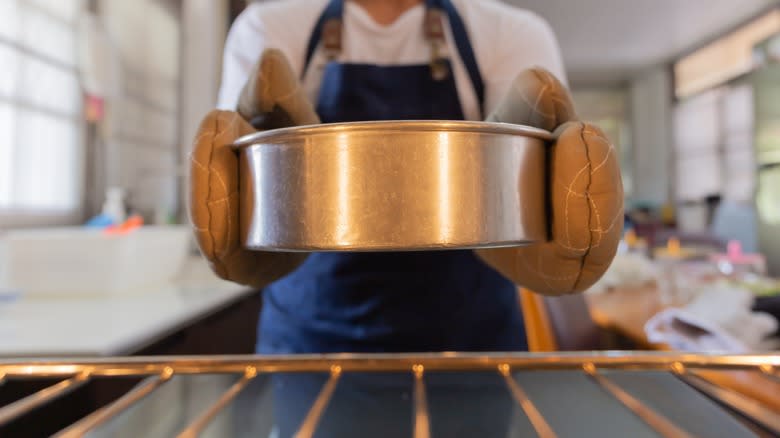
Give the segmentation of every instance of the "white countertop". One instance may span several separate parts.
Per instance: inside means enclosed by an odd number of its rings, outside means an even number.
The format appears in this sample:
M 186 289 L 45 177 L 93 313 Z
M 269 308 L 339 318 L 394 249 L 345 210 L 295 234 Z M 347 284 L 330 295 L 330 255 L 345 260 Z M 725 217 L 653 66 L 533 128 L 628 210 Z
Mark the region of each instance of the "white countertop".
M 252 293 L 251 289 L 218 279 L 211 272 L 203 259 L 194 257 L 186 263 L 178 282 L 174 284 L 130 294 L 110 296 L 46 297 L 24 297 L 8 302 L 0 301 L 0 357 L 114 356 L 131 354 L 175 332 L 193 321 L 211 314 Z

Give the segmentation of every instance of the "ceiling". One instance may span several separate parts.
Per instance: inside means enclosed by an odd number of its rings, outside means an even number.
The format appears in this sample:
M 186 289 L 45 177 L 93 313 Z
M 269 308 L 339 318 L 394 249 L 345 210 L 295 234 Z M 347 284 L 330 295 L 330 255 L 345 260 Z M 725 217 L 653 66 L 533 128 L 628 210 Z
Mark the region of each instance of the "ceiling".
M 780 0 L 504 0 L 520 7 L 535 11 L 548 20 L 555 31 L 562 49 L 571 82 L 577 84 L 606 84 L 624 80 L 646 67 L 666 62 L 716 37 L 726 31 L 746 21 L 774 5 L 780 4 Z

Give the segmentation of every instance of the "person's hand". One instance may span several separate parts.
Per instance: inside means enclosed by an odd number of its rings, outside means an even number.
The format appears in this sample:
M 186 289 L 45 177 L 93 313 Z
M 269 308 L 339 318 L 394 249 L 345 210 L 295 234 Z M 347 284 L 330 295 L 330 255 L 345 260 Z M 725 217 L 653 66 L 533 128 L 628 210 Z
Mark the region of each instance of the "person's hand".
M 265 50 L 241 93 L 238 112 L 213 110 L 203 120 L 195 139 L 190 161 L 190 194 L 188 206 L 199 248 L 216 274 L 224 279 L 259 288 L 289 273 L 302 263 L 307 254 L 299 253 L 281 253 L 246 250 L 240 240 L 239 203 L 239 167 L 238 156 L 231 146 L 237 138 L 257 131 L 253 126 L 264 129 L 319 123 L 315 110 L 305 96 L 296 77 L 284 55 L 279 50 Z
M 548 295 L 557 295 L 582 291 L 594 284 L 605 272 L 615 255 L 623 227 L 623 190 L 618 161 L 614 147 L 599 128 L 589 124 L 578 122 L 570 95 L 564 85 L 546 70 L 535 68 L 523 72 L 517 77 L 508 93 L 487 120 L 532 126 L 554 132 L 555 139 L 548 151 L 547 184 L 549 241 L 522 247 L 477 250 L 478 255 L 492 267 L 517 284 L 536 292 Z

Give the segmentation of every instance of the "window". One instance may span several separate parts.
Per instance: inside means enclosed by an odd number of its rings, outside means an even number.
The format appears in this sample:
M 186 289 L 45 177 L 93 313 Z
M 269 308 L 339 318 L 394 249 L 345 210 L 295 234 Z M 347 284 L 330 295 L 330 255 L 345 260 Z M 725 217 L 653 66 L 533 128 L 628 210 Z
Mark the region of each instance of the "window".
M 721 90 L 713 90 L 680 103 L 674 110 L 674 126 L 676 165 L 676 198 L 680 201 L 699 201 L 708 196 L 720 193 L 722 187 L 721 180 L 721 167 L 719 157 L 720 138 L 719 127 L 719 102 L 721 98 Z
M 754 57 L 754 48 L 758 43 L 771 36 L 780 32 L 780 9 L 774 9 L 727 35 L 696 51 L 675 63 L 674 68 L 676 89 L 675 93 L 678 98 L 685 98 L 727 82 L 739 76 L 752 70 L 756 61 Z
M 81 209 L 83 150 L 81 111 L 81 94 L 76 65 L 76 23 L 82 0 L 0 0 L 0 226 L 15 216 L 76 216 Z
M 676 198 L 681 201 L 700 201 L 711 195 L 720 195 L 727 199 L 745 202 L 752 199 L 756 181 L 756 168 L 753 146 L 754 139 L 753 110 L 754 103 L 752 86 L 744 84 L 736 84 L 713 89 L 681 102 L 675 109 L 675 146 L 677 169 Z
M 615 147 L 620 164 L 624 189 L 624 193 L 627 197 L 633 194 L 633 175 L 631 135 L 628 117 L 628 97 L 627 90 L 623 88 L 597 88 L 595 89 L 576 89 L 572 91 L 572 95 L 578 115 L 583 120 L 593 124 L 600 128 Z

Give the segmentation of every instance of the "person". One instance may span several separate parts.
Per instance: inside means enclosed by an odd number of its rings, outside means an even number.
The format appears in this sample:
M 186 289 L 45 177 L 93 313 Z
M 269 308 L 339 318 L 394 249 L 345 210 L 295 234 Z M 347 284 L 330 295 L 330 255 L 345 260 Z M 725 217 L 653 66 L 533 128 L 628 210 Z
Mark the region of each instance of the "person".
M 528 348 L 518 301 L 517 285 L 550 295 L 582 291 L 599 278 L 614 257 L 622 225 L 622 188 L 614 149 L 599 130 L 576 120 L 557 43 L 549 25 L 536 14 L 493 0 L 281 0 L 250 4 L 233 24 L 226 42 L 219 108 L 205 117 L 193 149 L 190 207 L 198 243 L 218 276 L 263 289 L 263 303 L 258 332 L 259 353 L 475 351 L 513 351 Z M 370 120 L 400 120 L 404 119 L 487 120 L 531 125 L 557 132 L 549 153 L 549 241 L 526 247 L 498 249 L 362 253 L 280 253 L 245 250 L 238 239 L 238 163 L 229 145 L 240 135 L 280 126 Z

